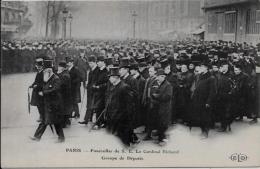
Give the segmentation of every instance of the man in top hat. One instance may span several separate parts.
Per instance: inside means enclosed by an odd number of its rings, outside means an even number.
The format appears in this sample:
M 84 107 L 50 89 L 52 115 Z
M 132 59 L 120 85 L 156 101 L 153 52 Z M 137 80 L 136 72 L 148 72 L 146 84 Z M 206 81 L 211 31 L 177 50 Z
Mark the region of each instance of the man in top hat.
M 43 82 L 43 60 L 44 56 L 40 56 L 36 58 L 35 63 L 36 61 L 35 66 L 37 70 L 37 73 L 35 79 L 33 83 L 30 87 L 31 88 L 33 88 L 31 102 L 30 104 L 33 106 L 37 106 L 38 111 L 40 116 L 39 115 L 39 120 L 36 121 L 41 122 L 43 118 L 44 110 L 43 100 L 43 96 L 39 95 L 39 92 L 42 92 Z
M 198 126 L 201 128 L 202 132 L 203 138 L 208 138 L 208 135 L 209 129 L 212 124 L 212 117 L 211 112 L 213 101 L 215 97 L 216 93 L 215 79 L 210 73 L 208 70 L 209 66 L 207 62 L 203 62 L 200 66 L 200 75 L 195 87 L 195 88 L 192 94 L 191 101 L 190 112 L 189 119 L 189 123 L 190 127 L 193 126 Z
M 137 103 L 136 107 L 137 112 L 136 112 L 137 114 L 135 122 L 136 122 L 136 126 L 134 127 L 138 127 L 144 124 L 144 108 L 142 106 L 141 102 L 144 90 L 145 82 L 145 80 L 140 73 L 138 69 L 138 63 L 135 62 L 131 64 L 130 68 L 130 72 L 132 77 L 137 80 L 137 92 L 138 96 L 137 99 Z
M 93 101 L 92 110 L 96 117 L 97 118 L 98 118 L 105 107 L 105 94 L 107 86 L 108 80 L 108 71 L 106 67 L 105 61 L 105 57 L 101 55 L 97 57 L 97 62 L 98 70 L 96 79 L 95 83 L 93 83 L 92 87 L 93 97 Z M 97 129 L 103 125 L 105 124 L 103 117 L 99 118 L 99 121 L 96 122 L 96 126 L 93 127 L 96 129 Z
M 87 85 L 86 84 L 87 76 L 87 72 L 89 68 L 86 62 L 85 55 L 85 51 L 84 49 L 80 49 L 79 52 L 79 57 L 75 57 L 74 60 L 74 66 L 77 67 L 80 73 L 82 81 L 83 81 L 83 86 Z
M 139 66 L 139 71 L 143 78 L 146 79 L 149 77 L 149 73 L 148 68 L 146 62 L 140 62 L 138 66 Z
M 62 121 L 62 104 L 60 90 L 60 80 L 58 76 L 54 74 L 53 69 L 53 60 L 49 59 L 44 60 L 43 80 L 43 84 L 42 91 L 39 92 L 39 95 L 43 96 L 44 112 L 43 119 L 39 125 L 34 135 L 35 136 L 30 138 L 35 141 L 40 141 L 41 138 L 44 132 L 48 125 L 52 125 L 54 124 L 55 129 L 58 136 L 58 142 L 63 142 L 66 140 L 65 139 L 61 123 Z
M 75 112 L 74 116 L 72 117 L 77 118 L 81 117 L 80 116 L 78 104 L 79 103 L 81 102 L 81 95 L 80 91 L 81 81 L 82 81 L 80 73 L 77 67 L 74 66 L 74 59 L 70 57 L 68 57 L 67 60 L 67 67 L 70 75 L 71 81 L 71 88 L 72 102 L 73 112 Z
M 159 69 L 157 72 L 157 79 L 158 87 L 156 91 L 151 95 L 152 100 L 153 98 L 154 106 L 155 110 L 154 113 L 157 113 L 157 122 L 158 140 L 158 144 L 162 146 L 165 145 L 166 141 L 167 141 L 166 138 L 165 132 L 167 131 L 168 127 L 171 122 L 171 111 L 172 91 L 172 87 L 170 83 L 166 80 L 166 76 L 163 69 Z
M 238 119 L 236 120 L 242 121 L 244 116 L 246 116 L 250 119 L 251 115 L 252 114 L 248 113 L 247 106 L 247 102 L 249 90 L 249 76 L 245 73 L 241 70 L 243 70 L 243 66 L 239 64 L 235 64 L 234 67 L 234 73 L 233 80 L 235 84 L 236 87 L 233 94 L 233 97 L 237 99 L 233 102 L 233 112 Z
M 225 132 L 227 129 L 231 130 L 230 126 L 232 121 L 233 121 L 233 117 L 231 109 L 232 93 L 232 89 L 233 85 L 232 76 L 233 76 L 230 70 L 228 62 L 222 62 L 220 67 L 219 70 L 220 73 L 219 76 L 216 76 L 217 80 L 216 78 L 217 83 L 216 86 L 217 91 L 216 98 L 215 106 L 213 108 L 213 117 L 215 117 L 214 121 L 215 120 L 220 121 L 221 125 L 221 128 L 217 131 L 221 132 Z
M 93 107 L 92 109 L 94 100 L 93 93 L 93 86 L 96 82 L 97 81 L 98 73 L 99 69 L 96 62 L 96 57 L 93 55 L 92 55 L 88 57 L 88 64 L 90 68 L 89 75 L 88 73 L 87 86 L 87 106 L 86 113 L 84 119 L 84 121 L 78 123 L 83 124 L 88 124 L 89 121 L 92 121 L 93 109 Z
M 130 86 L 130 88 L 133 92 L 133 94 L 134 98 L 138 98 L 138 85 L 137 80 L 132 77 L 129 72 L 129 66 L 130 68 L 129 59 L 127 58 L 122 58 L 120 62 L 119 69 L 120 76 L 122 81 L 128 85 Z M 135 119 L 137 111 L 136 109 L 137 101 L 136 99 L 135 101 L 134 107 L 134 111 L 132 113 L 132 118 Z M 133 142 L 139 142 L 138 138 L 137 137 L 134 133 L 132 133 L 133 137 L 132 143 Z M 133 132 L 134 127 L 133 129 L 132 127 L 132 132 Z
M 106 107 L 105 117 L 107 125 L 106 126 L 107 130 L 113 134 L 117 135 L 125 146 L 130 146 L 132 142 L 132 133 L 133 135 L 132 126 L 133 120 L 132 116 L 133 112 L 132 113 L 133 108 L 132 104 L 133 96 L 132 91 L 129 86 L 120 79 L 119 67 L 112 67 L 111 69 L 110 67 L 109 80 L 111 84 L 111 87 L 109 87 L 107 92 Z
M 69 72 L 67 69 L 67 65 L 66 61 L 60 61 L 59 65 L 58 63 L 58 68 L 57 75 L 59 76 L 60 80 L 60 91 L 62 98 L 62 106 L 63 104 L 62 110 L 63 116 L 62 127 L 65 128 L 66 126 L 71 124 L 70 119 L 70 118 L 72 115 L 72 103 L 71 86 L 71 81 Z
M 163 69 L 166 76 L 166 80 L 171 84 L 173 89 L 172 92 L 173 92 L 172 95 L 172 102 L 171 100 L 172 106 L 172 117 L 171 115 L 172 119 L 172 123 L 175 123 L 176 121 L 176 112 L 177 114 L 176 107 L 176 93 L 178 85 L 177 77 L 177 73 L 172 71 L 175 69 L 172 69 L 170 63 L 169 63 L 167 58 L 163 57 L 165 58 L 161 58 L 160 62 L 161 66 L 162 70 Z
M 179 120 L 184 123 L 188 122 L 188 107 L 189 109 L 188 103 L 190 103 L 190 97 L 191 93 L 190 89 L 193 81 L 193 73 L 189 72 L 186 64 L 183 64 L 186 62 L 183 62 L 181 66 L 181 72 L 178 72 L 177 75 L 177 86 L 175 96 L 176 117 Z

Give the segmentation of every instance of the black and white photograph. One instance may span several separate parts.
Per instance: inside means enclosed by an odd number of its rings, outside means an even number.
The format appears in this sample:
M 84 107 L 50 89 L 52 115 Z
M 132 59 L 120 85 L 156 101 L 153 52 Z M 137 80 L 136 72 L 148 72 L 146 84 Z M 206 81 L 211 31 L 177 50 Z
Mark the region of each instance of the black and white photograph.
M 260 16 L 260 0 L 99 0 L 65 1 L 50 0 L 30 1 L 9 1 L 3 0 L 1 6 L 1 168 L 58 168 L 129 167 L 133 168 L 154 167 L 260 167 Z

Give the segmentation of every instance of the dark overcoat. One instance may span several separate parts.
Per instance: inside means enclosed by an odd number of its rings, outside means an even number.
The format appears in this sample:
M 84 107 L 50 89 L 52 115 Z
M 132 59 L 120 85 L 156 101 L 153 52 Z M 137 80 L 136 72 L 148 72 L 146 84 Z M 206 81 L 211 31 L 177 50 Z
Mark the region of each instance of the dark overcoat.
M 192 96 L 191 101 L 189 117 L 189 122 L 191 126 L 199 126 L 203 125 L 210 126 L 212 122 L 211 108 L 207 108 L 205 104 L 210 104 L 208 105 L 212 106 L 213 102 L 213 100 L 216 94 L 215 79 L 208 71 L 207 73 L 200 75 L 195 87 L 195 89 Z
M 68 70 L 65 70 L 59 74 L 58 75 L 60 79 L 60 91 L 62 99 L 62 112 L 64 115 L 68 115 L 71 116 L 72 110 L 72 104 L 71 87 L 71 81 L 70 76 Z
M 32 85 L 33 89 L 32 93 L 31 104 L 33 106 L 38 106 L 43 104 L 43 97 L 39 95 L 39 92 L 42 91 L 43 87 L 43 71 L 39 71 L 41 72 L 37 72 L 35 79 L 35 80 Z
M 93 93 L 93 88 L 92 88 L 94 84 L 96 84 L 97 79 L 98 75 L 98 68 L 97 66 L 94 70 L 90 70 L 89 75 L 88 73 L 87 93 L 87 112 L 89 112 L 93 109 L 93 101 L 94 103 L 93 98 L 94 100 Z M 87 113 L 89 114 L 87 116 L 91 114 Z
M 158 111 L 157 122 L 159 128 L 162 127 L 168 127 L 171 122 L 171 109 L 172 91 L 172 87 L 170 83 L 166 80 L 161 83 L 156 91 L 156 93 L 152 95 L 152 99 L 155 100 L 155 106 Z
M 72 102 L 75 103 L 80 103 L 81 101 L 81 96 L 80 91 L 81 81 L 82 81 L 80 73 L 77 67 L 73 66 L 69 72 L 71 81 L 71 88 Z
M 43 87 L 44 106 L 44 117 L 43 117 L 45 125 L 46 124 L 51 124 L 60 123 L 60 122 L 62 119 L 62 100 L 60 92 L 60 80 L 58 76 L 54 74 L 49 78 L 50 79 L 46 82 L 44 82 Z
M 97 109 L 95 110 L 102 111 L 105 107 L 105 94 L 107 86 L 108 78 L 108 71 L 105 67 L 104 69 L 98 69 L 97 74 L 96 81 L 94 83 L 95 87 L 92 86 L 93 98 L 92 110 L 93 109 Z

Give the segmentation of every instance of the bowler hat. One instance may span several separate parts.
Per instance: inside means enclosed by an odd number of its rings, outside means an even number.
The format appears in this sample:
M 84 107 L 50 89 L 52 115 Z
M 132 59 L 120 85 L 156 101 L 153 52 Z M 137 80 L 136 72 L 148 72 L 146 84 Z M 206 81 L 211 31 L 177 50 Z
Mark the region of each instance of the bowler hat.
M 138 68 L 138 63 L 134 62 L 132 64 L 131 62 L 130 69 L 132 69 L 137 70 Z
M 106 65 L 113 65 L 114 61 L 113 63 L 113 58 L 111 57 L 107 58 L 105 60 Z
M 70 62 L 74 62 L 74 58 L 72 57 L 66 57 L 66 61 L 67 63 Z

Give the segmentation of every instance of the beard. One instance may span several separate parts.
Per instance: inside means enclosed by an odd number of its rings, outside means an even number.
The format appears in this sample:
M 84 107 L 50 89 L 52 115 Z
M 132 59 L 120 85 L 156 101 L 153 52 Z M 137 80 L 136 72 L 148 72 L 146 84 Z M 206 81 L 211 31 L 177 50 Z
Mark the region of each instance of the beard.
M 47 82 L 52 75 L 53 74 L 52 71 L 48 70 L 44 72 L 43 73 L 43 78 L 44 82 Z

